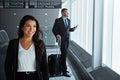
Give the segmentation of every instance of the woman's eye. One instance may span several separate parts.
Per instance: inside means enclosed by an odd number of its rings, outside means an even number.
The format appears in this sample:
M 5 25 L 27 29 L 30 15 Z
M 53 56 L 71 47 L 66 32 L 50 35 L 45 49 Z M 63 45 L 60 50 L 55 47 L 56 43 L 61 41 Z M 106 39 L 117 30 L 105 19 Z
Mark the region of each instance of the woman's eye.
M 36 28 L 36 24 L 35 26 L 32 26 Z

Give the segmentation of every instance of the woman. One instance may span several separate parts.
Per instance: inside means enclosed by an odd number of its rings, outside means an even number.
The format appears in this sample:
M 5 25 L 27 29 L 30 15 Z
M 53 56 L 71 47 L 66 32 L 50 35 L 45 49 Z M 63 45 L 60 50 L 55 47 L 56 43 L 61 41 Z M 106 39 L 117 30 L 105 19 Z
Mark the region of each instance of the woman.
M 5 62 L 5 71 L 7 79 L 8 80 L 49 80 L 48 73 L 47 57 L 46 52 L 45 46 L 42 40 L 38 39 L 42 36 L 42 31 L 40 29 L 38 21 L 32 16 L 31 15 L 27 15 L 23 17 L 20 22 L 18 32 L 18 39 L 14 39 L 10 41 L 8 46 L 6 59 Z

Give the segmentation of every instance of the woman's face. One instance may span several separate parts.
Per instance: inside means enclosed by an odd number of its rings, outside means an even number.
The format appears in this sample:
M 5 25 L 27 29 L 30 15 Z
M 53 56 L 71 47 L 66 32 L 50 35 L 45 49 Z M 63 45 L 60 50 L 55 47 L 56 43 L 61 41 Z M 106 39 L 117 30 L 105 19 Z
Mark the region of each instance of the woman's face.
M 33 20 L 27 20 L 24 25 L 22 29 L 24 33 L 24 37 L 31 38 L 32 38 L 36 31 L 36 22 Z

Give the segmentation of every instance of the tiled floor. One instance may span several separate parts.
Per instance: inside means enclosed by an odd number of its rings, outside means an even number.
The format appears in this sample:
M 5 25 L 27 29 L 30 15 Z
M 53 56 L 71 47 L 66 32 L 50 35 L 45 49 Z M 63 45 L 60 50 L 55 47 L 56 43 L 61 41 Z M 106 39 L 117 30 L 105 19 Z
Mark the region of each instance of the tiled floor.
M 50 77 L 50 80 L 75 80 L 75 78 L 72 72 L 72 69 L 71 69 L 69 64 L 68 63 L 67 61 L 67 68 L 69 72 L 69 75 L 72 77 L 66 77 L 62 76 L 56 77 Z M 59 53 L 59 49 L 56 47 L 46 47 L 47 51 L 47 55 L 49 56 L 51 54 L 55 54 Z

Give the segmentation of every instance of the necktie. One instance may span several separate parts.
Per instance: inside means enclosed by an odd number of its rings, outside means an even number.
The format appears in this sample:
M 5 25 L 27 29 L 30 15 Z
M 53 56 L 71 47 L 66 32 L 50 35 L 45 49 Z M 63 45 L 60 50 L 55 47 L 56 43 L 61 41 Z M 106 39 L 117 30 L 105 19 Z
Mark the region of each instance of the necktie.
M 69 20 L 65 19 L 65 25 L 67 29 L 67 36 L 65 37 L 69 37 L 69 28 L 68 21 Z
M 66 29 L 68 27 L 68 23 L 67 19 L 65 19 L 65 23 Z

